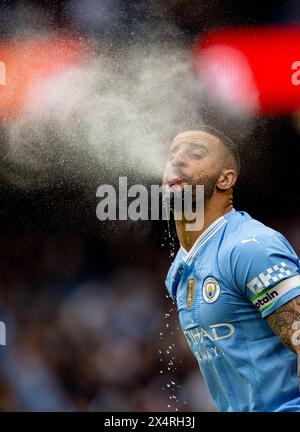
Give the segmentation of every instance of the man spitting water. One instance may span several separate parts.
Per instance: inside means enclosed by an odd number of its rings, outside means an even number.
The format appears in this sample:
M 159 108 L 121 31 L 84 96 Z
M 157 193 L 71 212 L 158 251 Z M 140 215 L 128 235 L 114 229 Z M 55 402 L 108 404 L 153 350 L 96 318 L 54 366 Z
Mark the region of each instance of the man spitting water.
M 192 185 L 194 191 L 197 185 L 204 185 L 203 223 L 195 230 L 188 230 L 185 216 L 175 219 L 177 235 L 181 246 L 169 270 L 166 280 L 166 288 L 176 304 L 180 324 L 191 350 L 197 359 L 210 393 L 219 411 L 300 411 L 300 262 L 289 242 L 279 233 L 254 219 L 247 213 L 233 209 L 233 192 L 240 170 L 240 162 L 238 150 L 234 143 L 222 133 L 213 128 L 205 126 L 196 131 L 186 131 L 176 136 L 171 144 L 163 177 L 165 192 L 172 195 L 182 191 L 186 185 Z

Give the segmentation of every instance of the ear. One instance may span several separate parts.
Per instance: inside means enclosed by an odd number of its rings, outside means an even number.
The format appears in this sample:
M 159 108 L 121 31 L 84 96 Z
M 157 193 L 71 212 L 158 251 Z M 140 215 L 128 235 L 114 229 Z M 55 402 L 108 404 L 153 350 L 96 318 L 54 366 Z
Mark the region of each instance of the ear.
M 219 189 L 221 191 L 225 191 L 231 188 L 235 185 L 237 179 L 237 175 L 235 171 L 230 169 L 228 170 L 223 170 L 223 171 L 219 177 L 217 184 L 217 189 Z

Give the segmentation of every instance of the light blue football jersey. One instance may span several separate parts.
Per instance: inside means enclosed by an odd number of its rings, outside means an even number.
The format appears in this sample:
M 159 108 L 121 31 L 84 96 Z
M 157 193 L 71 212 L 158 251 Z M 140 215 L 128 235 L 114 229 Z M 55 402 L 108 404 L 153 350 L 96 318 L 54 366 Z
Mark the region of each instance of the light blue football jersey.
M 289 243 L 281 234 L 252 218 L 245 212 L 233 210 L 218 219 L 206 230 L 199 237 L 188 253 L 181 247 L 169 270 L 166 280 L 166 287 L 177 306 L 177 311 L 181 327 L 190 348 L 197 359 L 210 393 L 219 411 L 300 411 L 300 396 L 297 375 L 297 363 L 295 353 L 284 346 L 280 340 L 273 332 L 264 318 L 290 300 L 300 294 L 300 261 Z

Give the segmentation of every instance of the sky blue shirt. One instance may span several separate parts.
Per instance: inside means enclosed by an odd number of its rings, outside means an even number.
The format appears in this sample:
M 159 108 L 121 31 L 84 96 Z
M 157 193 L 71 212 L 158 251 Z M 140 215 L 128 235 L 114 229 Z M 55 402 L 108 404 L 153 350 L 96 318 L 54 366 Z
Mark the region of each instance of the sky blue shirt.
M 169 270 L 166 280 L 166 286 L 170 295 L 176 303 L 180 324 L 189 346 L 197 360 L 211 395 L 219 411 L 300 411 L 300 396 L 298 384 L 296 354 L 284 346 L 280 340 L 273 332 L 265 319 L 268 315 L 293 298 L 300 295 L 300 261 L 289 243 L 281 234 L 252 218 L 245 212 L 232 210 L 214 222 L 206 231 L 202 233 L 188 253 L 181 247 Z

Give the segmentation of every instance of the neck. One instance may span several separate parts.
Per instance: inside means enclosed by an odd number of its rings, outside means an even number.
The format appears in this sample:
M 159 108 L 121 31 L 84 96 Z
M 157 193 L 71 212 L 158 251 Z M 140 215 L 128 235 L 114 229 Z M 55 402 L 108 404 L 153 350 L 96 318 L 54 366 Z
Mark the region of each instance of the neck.
M 193 231 L 186 231 L 186 224 L 190 223 L 190 221 L 185 220 L 184 215 L 181 220 L 175 220 L 176 226 L 176 230 L 179 241 L 183 248 L 187 251 L 191 249 L 195 242 L 202 233 L 216 220 L 233 209 L 232 196 L 232 191 L 221 192 L 217 192 L 205 203 L 204 212 L 204 222 L 203 226 L 201 230 Z

